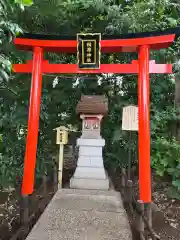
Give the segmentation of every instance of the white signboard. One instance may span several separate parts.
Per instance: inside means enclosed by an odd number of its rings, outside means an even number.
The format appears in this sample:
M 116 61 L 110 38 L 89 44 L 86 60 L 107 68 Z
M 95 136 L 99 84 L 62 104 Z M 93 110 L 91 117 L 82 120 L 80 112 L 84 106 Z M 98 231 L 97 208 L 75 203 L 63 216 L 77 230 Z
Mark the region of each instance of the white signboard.
M 130 105 L 128 106 L 123 108 L 122 123 L 122 130 L 133 131 L 138 131 L 138 107 L 136 106 Z

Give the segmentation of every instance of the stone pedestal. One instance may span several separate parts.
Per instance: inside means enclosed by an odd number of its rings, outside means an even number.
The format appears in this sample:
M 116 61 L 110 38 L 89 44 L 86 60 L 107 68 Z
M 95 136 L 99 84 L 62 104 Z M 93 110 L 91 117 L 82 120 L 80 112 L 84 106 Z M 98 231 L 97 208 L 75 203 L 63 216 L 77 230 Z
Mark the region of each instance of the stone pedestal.
M 72 188 L 87 189 L 104 189 L 108 190 L 109 188 L 109 180 L 106 175 L 104 167 L 102 154 L 102 150 L 105 144 L 105 140 L 101 138 L 99 139 L 92 139 L 80 138 L 77 140 L 77 144 L 79 147 L 79 154 L 77 166 L 76 170 L 73 177 L 71 178 L 70 183 L 70 187 Z
M 80 115 L 81 120 L 82 118 L 82 136 L 77 140 L 77 144 L 79 147 L 79 154 L 77 166 L 76 170 L 73 176 L 70 181 L 70 186 L 71 188 L 103 190 L 109 190 L 109 180 L 106 175 L 103 163 L 102 150 L 105 144 L 105 140 L 101 137 L 100 133 L 101 127 L 101 121 L 103 117 L 108 111 L 108 106 L 107 99 L 103 96 L 82 96 L 80 101 L 77 106 L 76 110 Z

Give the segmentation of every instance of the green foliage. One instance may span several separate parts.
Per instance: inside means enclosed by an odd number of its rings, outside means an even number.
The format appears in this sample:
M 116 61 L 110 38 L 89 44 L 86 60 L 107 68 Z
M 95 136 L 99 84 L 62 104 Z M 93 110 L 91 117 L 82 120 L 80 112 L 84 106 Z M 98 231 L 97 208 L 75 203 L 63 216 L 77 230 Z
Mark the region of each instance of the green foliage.
M 14 37 L 18 33 L 23 31 L 15 20 L 20 9 L 24 6 L 31 5 L 33 1 L 26 0 L 18 1 L 0 0 L 0 45 L 1 49 L 0 58 L 0 116 L 1 114 L 0 123 L 0 184 L 0 188 L 7 188 L 8 186 L 12 186 L 16 184 L 16 176 L 22 177 L 23 164 L 22 157 L 24 153 L 24 141 L 21 139 L 19 139 L 18 133 L 21 127 L 22 119 L 26 121 L 24 110 L 26 110 L 26 107 L 24 107 L 23 111 L 19 104 L 19 102 L 16 84 L 11 84 L 14 79 L 11 75 L 11 66 L 12 56 L 9 51 L 11 48 L 11 43 Z
M 155 141 L 152 142 L 152 165 L 156 170 L 157 174 L 161 176 L 164 176 L 165 173 L 171 174 L 172 176 L 173 184 L 177 184 L 177 182 L 175 182 L 179 179 L 180 175 L 180 168 L 179 170 L 180 164 L 180 147 L 176 140 L 173 138 L 169 140 L 168 140 L 163 137 L 157 137 Z
M 7 50 L 10 46 L 9 44 L 11 43 L 13 39 L 18 33 L 22 32 L 22 30 L 19 26 L 14 20 L 16 16 L 17 16 L 19 12 L 19 8 L 24 9 L 24 6 L 29 6 L 33 4 L 32 0 L 16 0 L 12 1 L 6 0 L 1 0 L 0 3 L 0 45 L 1 49 L 0 60 L 0 83 L 3 84 L 3 83 L 8 81 L 11 73 L 11 65 L 10 56 L 8 56 Z
M 163 137 L 157 137 L 154 142 L 153 140 L 152 147 L 152 154 L 151 156 L 152 166 L 156 171 L 156 173 L 160 176 L 170 175 L 172 178 L 172 186 L 167 192 L 170 197 L 180 199 L 180 146 L 178 142 L 177 142 L 175 138 L 166 139 Z
M 167 175 L 171 176 L 172 180 L 172 184 L 173 188 L 168 191 L 168 193 L 173 192 L 175 188 L 177 193 L 176 196 L 180 193 L 180 186 L 179 182 L 180 176 L 180 147 L 179 143 L 173 135 L 173 129 L 177 121 L 179 121 L 179 108 L 175 108 L 172 103 L 174 102 L 171 100 L 168 105 L 163 108 L 167 110 L 162 110 L 163 104 L 162 106 L 162 101 L 167 104 L 167 99 L 166 102 L 163 95 L 159 91 L 158 95 L 160 99 L 156 96 L 156 107 L 152 106 L 152 110 L 153 110 L 151 114 L 152 118 L 151 125 L 151 163 L 156 172 L 159 176 L 163 176 Z M 174 84 L 173 82 L 169 82 L 170 86 Z M 171 86 L 168 88 L 173 90 Z M 173 95 L 172 98 L 173 100 Z
M 175 27 L 180 22 L 179 17 L 179 13 L 180 5 L 176 3 L 174 3 L 170 0 L 152 0 L 148 1 L 132 1 L 136 3 L 125 6 L 128 11 L 131 22 L 131 27 L 132 31 L 136 32 L 137 31 L 150 31 L 155 29 L 159 29 L 160 30 L 165 29 L 168 27 Z M 168 10 L 171 9 L 171 11 Z

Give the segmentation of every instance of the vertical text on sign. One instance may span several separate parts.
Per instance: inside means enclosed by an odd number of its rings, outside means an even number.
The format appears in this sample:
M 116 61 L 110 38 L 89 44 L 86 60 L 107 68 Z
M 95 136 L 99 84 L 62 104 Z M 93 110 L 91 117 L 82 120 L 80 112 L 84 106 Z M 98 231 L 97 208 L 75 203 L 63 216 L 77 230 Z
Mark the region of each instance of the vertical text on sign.
M 96 49 L 96 41 L 94 40 L 83 40 L 82 43 L 82 63 L 85 64 L 96 64 L 96 53 L 95 55 Z
M 128 106 L 127 106 L 123 108 L 122 123 L 122 130 L 131 131 L 138 131 L 138 107 L 136 106 L 130 105 Z
M 97 33 L 90 33 L 88 34 L 77 34 L 77 60 L 78 68 L 81 69 L 100 69 L 100 64 L 101 48 L 100 46 L 101 34 Z

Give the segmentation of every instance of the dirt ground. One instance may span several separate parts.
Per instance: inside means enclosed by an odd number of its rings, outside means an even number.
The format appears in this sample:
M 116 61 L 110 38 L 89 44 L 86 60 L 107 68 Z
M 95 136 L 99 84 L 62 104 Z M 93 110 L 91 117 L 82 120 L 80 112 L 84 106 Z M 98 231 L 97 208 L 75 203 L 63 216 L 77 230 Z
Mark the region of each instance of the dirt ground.
M 0 240 L 10 240 L 12 236 L 16 235 L 21 226 L 20 221 L 20 200 L 16 193 L 14 192 L 10 193 L 4 192 L 0 192 Z M 31 195 L 29 200 L 30 212 L 30 216 L 33 218 L 29 227 L 30 231 L 34 225 L 53 196 L 54 195 L 52 183 L 47 184 L 47 194 L 45 199 L 43 195 L 45 193 L 44 192 L 42 188 L 37 191 L 32 195 Z M 22 238 L 22 236 L 16 239 L 20 240 L 24 240 L 27 235 L 26 233 Z
M 153 199 L 154 203 L 153 212 L 153 228 L 162 240 L 180 240 L 180 201 L 173 199 L 168 198 L 165 193 L 165 189 L 169 186 L 169 182 L 158 178 L 154 173 L 152 179 Z M 9 240 L 12 235 L 18 230 L 20 226 L 19 221 L 19 201 L 6 193 L 0 192 L 0 240 Z M 40 207 L 42 200 L 43 193 L 41 192 L 35 193 L 33 198 L 36 203 L 33 212 L 41 208 L 41 212 L 39 210 L 33 222 L 34 225 L 35 223 L 45 207 L 48 203 L 47 201 L 44 206 Z M 120 176 L 119 171 L 115 172 L 109 171 L 112 180 L 116 190 L 120 191 L 121 188 L 120 183 Z M 133 240 L 139 240 L 139 236 L 135 227 L 135 218 L 131 215 L 127 209 L 129 220 L 131 224 L 133 235 Z M 69 171 L 65 170 L 63 174 L 63 184 L 66 185 L 73 173 L 73 171 Z M 133 191 L 134 189 L 134 195 L 138 196 L 138 179 L 139 178 L 135 177 Z M 52 184 L 48 187 L 48 193 L 50 196 L 48 200 L 49 202 L 53 195 Z M 1 224 L 5 221 L 8 223 L 6 228 L 2 229 Z M 14 219 L 8 217 L 14 212 L 16 216 Z M 9 202 L 7 202 L 9 196 Z M 149 240 L 152 238 L 146 238 Z
M 152 176 L 152 189 L 153 207 L 153 211 L 152 226 L 154 230 L 159 236 L 161 240 L 180 240 L 180 201 L 173 199 L 169 198 L 166 194 L 166 189 L 170 186 L 170 182 L 167 180 L 161 179 L 158 177 L 153 173 Z M 128 210 L 126 205 L 125 205 L 131 225 L 133 234 L 133 240 L 139 240 L 139 236 L 135 227 L 136 223 L 136 218 L 130 214 Z M 110 174 L 116 190 L 119 191 L 121 190 L 121 178 L 119 172 L 115 172 L 113 173 L 111 172 Z M 136 197 L 137 200 L 138 198 L 138 178 L 136 175 L 133 180 L 134 185 L 133 188 L 133 193 Z M 147 238 L 148 240 L 152 238 Z
M 170 186 L 170 182 L 168 181 L 164 181 L 160 180 L 157 176 L 153 175 L 152 180 L 153 194 L 153 199 L 158 208 L 155 214 L 154 213 L 153 224 L 154 228 L 156 232 L 160 235 L 161 239 L 169 239 L 176 240 L 180 239 L 180 201 L 178 200 L 172 199 L 167 196 L 166 193 L 165 189 L 166 189 Z

